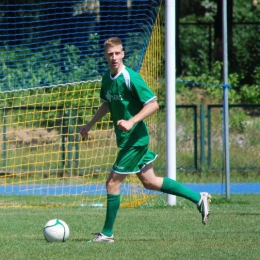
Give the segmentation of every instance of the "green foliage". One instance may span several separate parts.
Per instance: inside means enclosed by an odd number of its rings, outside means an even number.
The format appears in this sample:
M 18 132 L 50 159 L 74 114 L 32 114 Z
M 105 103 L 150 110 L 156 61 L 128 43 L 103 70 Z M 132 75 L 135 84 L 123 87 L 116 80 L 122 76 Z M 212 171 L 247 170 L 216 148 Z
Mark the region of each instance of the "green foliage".
M 202 73 L 198 76 L 184 76 L 178 79 L 177 83 L 186 83 L 184 84 L 177 84 L 177 95 L 187 91 L 188 89 L 197 87 L 205 89 L 208 96 L 210 100 L 214 103 L 221 103 L 223 96 L 223 81 L 221 73 L 222 69 L 222 62 L 215 62 L 213 65 L 212 71 L 209 71 Z M 228 84 L 230 87 L 228 92 L 228 96 L 230 104 L 236 104 L 240 103 L 249 104 L 259 104 L 260 94 L 260 67 L 256 67 L 253 76 L 255 83 L 251 85 L 245 84 L 241 86 L 241 81 L 244 76 L 237 73 L 230 73 L 228 77 Z M 192 95 L 192 93 L 187 93 L 187 95 Z
M 1 61 L 0 70 L 0 91 L 8 91 L 55 85 L 66 82 L 84 81 L 96 77 L 100 70 L 104 70 L 105 66 L 102 58 L 97 59 L 100 47 L 99 31 L 88 35 L 83 47 L 89 50 L 87 56 L 83 56 L 81 50 L 74 45 L 63 45 L 58 37 L 44 45 L 37 44 L 37 48 L 29 48 L 24 45 L 9 46 L 3 41 L 0 50 Z M 200 1 L 193 0 L 189 2 L 181 1 L 180 6 L 180 32 L 179 37 L 180 41 L 182 80 L 190 82 L 196 82 L 195 86 L 202 85 L 206 88 L 208 95 L 218 102 L 222 99 L 222 91 L 221 84 L 223 71 L 221 63 L 214 61 L 214 53 L 216 46 L 213 37 L 215 28 L 214 24 L 217 12 L 217 3 L 207 0 Z M 258 19 L 260 12 L 260 3 L 240 0 L 234 0 L 233 11 L 234 22 L 255 22 L 255 24 L 233 24 L 232 33 L 232 52 L 229 58 L 229 83 L 232 88 L 229 92 L 230 103 L 240 102 L 256 103 L 259 98 L 258 88 L 259 84 L 260 30 Z M 140 67 L 141 59 L 145 50 L 129 49 L 126 53 L 125 64 L 135 69 Z M 147 41 L 146 37 L 135 40 L 135 33 L 129 32 L 126 46 L 132 46 L 133 41 L 143 44 Z M 27 46 L 32 42 L 35 34 L 33 27 L 26 26 L 30 37 L 26 39 L 23 35 L 23 41 L 27 41 Z M 43 22 L 40 17 L 41 11 L 36 14 L 33 6 L 29 12 L 31 16 L 35 15 L 35 20 L 42 24 Z M 160 10 L 162 31 L 164 31 L 164 4 Z M 17 8 L 17 17 L 22 17 L 26 14 L 22 8 Z M 37 3 L 40 1 L 32 0 L 29 3 Z M 7 10 L 3 5 L 3 13 Z M 178 85 L 179 93 L 182 86 Z M 4 102 L 8 104 L 9 100 Z
M 239 133 L 243 133 L 246 129 L 245 120 L 246 116 L 246 112 L 243 110 L 236 110 L 229 118 L 230 131 L 232 131 L 232 133 L 238 132 Z
M 28 48 L 23 47 L 9 48 L 8 47 L 0 49 L 0 55 L 2 57 L 2 66 L 0 66 L 0 91 L 7 91 L 32 88 L 43 86 L 57 85 L 66 82 L 72 82 L 84 80 L 88 80 L 97 75 L 98 67 L 98 63 L 95 57 L 95 48 L 97 48 L 97 35 L 90 35 L 90 40 L 96 44 L 92 45 L 93 50 L 92 54 L 87 57 L 82 57 L 78 48 L 73 45 L 67 45 L 62 49 L 58 46 L 60 45 L 59 41 L 50 43 L 46 46 L 42 46 L 37 52 L 34 52 Z M 7 57 L 8 53 L 8 59 L 3 57 Z
M 237 25 L 234 29 L 233 47 L 232 51 L 235 55 L 235 61 L 233 61 L 233 65 L 230 69 L 231 72 L 235 72 L 241 74 L 241 84 L 248 84 L 252 85 L 257 83 L 255 78 L 253 74 L 259 65 L 260 61 L 260 37 L 259 39 L 260 31 L 260 24 L 250 25 L 243 24 L 241 25 Z M 243 44 L 241 44 L 241 37 L 243 40 Z
M 181 59 L 182 65 L 183 75 L 192 76 L 198 76 L 202 73 L 206 73 L 209 71 L 208 64 L 209 57 L 208 54 L 208 42 L 205 40 L 208 36 L 207 25 L 202 25 L 180 26 L 180 43 Z
M 219 48 L 218 39 L 213 37 L 219 27 L 216 20 L 217 10 L 221 5 L 217 6 L 216 2 L 206 0 L 202 1 L 193 0 L 189 2 L 181 1 L 180 6 L 180 22 L 179 26 L 180 34 L 178 35 L 180 48 L 181 68 L 178 68 L 182 77 L 190 76 L 197 78 L 197 82 L 208 84 L 212 81 L 199 81 L 206 77 L 200 75 L 207 74 L 215 75 L 211 70 L 214 69 L 216 59 L 222 59 L 215 54 L 222 55 L 222 51 Z M 236 76 L 235 85 L 236 94 L 232 89 L 230 94 L 231 102 L 243 101 L 245 97 L 239 97 L 241 88 L 245 85 L 252 85 L 253 90 L 259 83 L 253 73 L 260 64 L 260 28 L 259 24 L 260 6 L 259 2 L 255 1 L 251 1 L 235 0 L 232 7 L 228 2 L 228 9 L 233 8 L 233 21 L 232 28 L 228 31 L 229 57 L 229 74 L 233 74 L 232 78 Z M 220 79 L 222 72 L 222 68 L 219 69 L 220 77 L 216 76 L 216 80 Z M 247 99 L 247 102 L 256 102 L 251 99 Z M 217 92 L 215 96 L 219 96 Z
M 260 6 L 259 1 L 250 1 L 238 0 L 234 0 L 233 13 L 233 18 L 235 22 L 245 22 L 243 21 L 250 22 L 248 21 L 255 22 L 259 22 L 260 10 Z
M 214 20 L 214 16 L 216 15 L 217 9 L 217 4 L 214 2 L 216 1 L 204 0 L 201 3 L 201 4 L 205 9 L 204 21 L 207 22 L 213 22 Z
M 199 1 L 201 0 L 193 0 L 191 1 L 180 1 L 181 5 L 181 12 L 180 14 L 182 23 L 183 22 L 212 22 L 216 13 L 217 9 L 217 6 L 215 2 L 207 0 Z
M 242 86 L 240 90 L 241 100 L 243 103 L 252 104 L 259 104 L 260 96 L 260 67 L 257 67 L 254 72 L 253 76 L 256 83 L 257 84 L 252 85 L 246 84 Z

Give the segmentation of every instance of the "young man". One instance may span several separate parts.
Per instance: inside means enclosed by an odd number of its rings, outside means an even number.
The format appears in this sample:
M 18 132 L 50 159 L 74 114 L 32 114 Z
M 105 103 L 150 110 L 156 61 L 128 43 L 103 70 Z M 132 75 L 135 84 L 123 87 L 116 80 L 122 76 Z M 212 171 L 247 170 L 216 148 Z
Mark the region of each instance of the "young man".
M 122 43 L 120 39 L 116 37 L 111 37 L 105 41 L 104 45 L 105 49 L 105 57 L 108 63 L 109 69 L 103 76 L 101 88 L 100 97 L 103 102 L 98 110 L 90 122 L 80 128 L 80 133 L 83 138 L 87 134 L 93 125 L 109 112 L 113 121 L 117 144 L 120 149 L 116 161 L 113 166 L 106 183 L 107 195 L 107 209 L 105 223 L 103 229 L 89 242 L 114 242 L 113 227 L 120 204 L 120 186 L 128 174 L 136 174 L 146 189 L 161 191 L 165 193 L 183 197 L 191 201 L 196 204 L 202 216 L 202 223 L 206 225 L 209 214 L 209 206 L 211 195 L 205 192 L 198 193 L 191 190 L 176 181 L 166 177 L 157 177 L 154 172 L 152 163 L 157 157 L 156 153 L 148 149 L 149 139 L 149 133 L 145 123 L 143 120 L 156 112 L 159 108 L 155 94 L 149 88 L 138 73 L 123 65 L 124 53 Z

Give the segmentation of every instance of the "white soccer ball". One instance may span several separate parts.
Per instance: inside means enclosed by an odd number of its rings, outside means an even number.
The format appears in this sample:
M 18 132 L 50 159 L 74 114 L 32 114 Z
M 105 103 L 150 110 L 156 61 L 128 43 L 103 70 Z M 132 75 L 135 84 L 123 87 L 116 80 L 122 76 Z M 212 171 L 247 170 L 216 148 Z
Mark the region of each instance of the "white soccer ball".
M 43 230 L 43 232 L 45 239 L 49 242 L 65 242 L 68 238 L 70 233 L 68 225 L 63 220 L 57 219 L 52 219 L 47 222 Z

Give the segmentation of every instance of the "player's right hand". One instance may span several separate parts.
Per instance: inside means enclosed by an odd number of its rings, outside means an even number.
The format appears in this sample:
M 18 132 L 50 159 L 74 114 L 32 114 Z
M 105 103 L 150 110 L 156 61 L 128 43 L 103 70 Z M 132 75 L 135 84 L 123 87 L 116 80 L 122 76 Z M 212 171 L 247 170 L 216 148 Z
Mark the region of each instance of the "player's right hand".
M 123 120 L 118 120 L 117 123 L 118 127 L 123 131 L 127 132 L 127 131 L 131 130 L 132 126 L 133 128 L 134 123 L 131 119 L 129 120 L 125 120 L 121 119 Z
M 84 138 L 89 131 L 90 130 L 87 125 L 83 125 L 85 126 L 81 126 L 79 130 L 79 132 L 82 138 Z

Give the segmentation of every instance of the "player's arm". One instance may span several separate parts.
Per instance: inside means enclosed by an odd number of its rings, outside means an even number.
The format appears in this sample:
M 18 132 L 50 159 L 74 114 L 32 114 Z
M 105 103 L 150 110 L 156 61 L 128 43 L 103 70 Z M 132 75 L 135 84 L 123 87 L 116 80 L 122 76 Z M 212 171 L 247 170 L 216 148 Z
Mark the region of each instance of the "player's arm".
M 143 106 L 139 113 L 138 112 L 135 116 L 128 120 L 119 120 L 117 123 L 117 124 L 121 130 L 125 131 L 129 131 L 134 125 L 135 124 L 143 120 L 148 117 L 154 113 L 159 109 L 159 105 L 157 101 L 156 100 L 151 102 L 150 102 Z
M 89 132 L 93 125 L 106 115 L 109 111 L 108 103 L 104 102 L 103 103 L 99 108 L 91 120 L 85 125 L 81 127 L 79 131 L 81 136 L 83 137 Z

